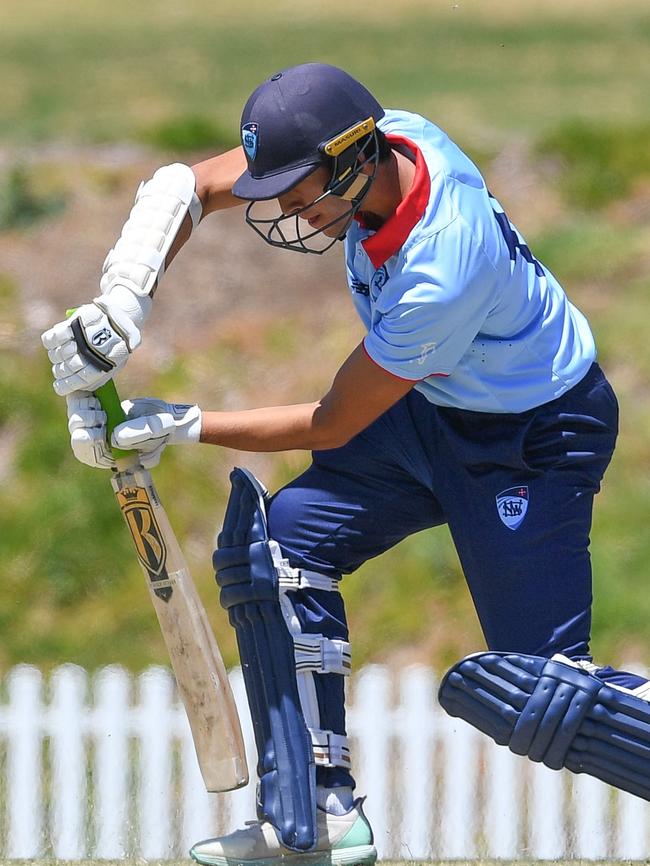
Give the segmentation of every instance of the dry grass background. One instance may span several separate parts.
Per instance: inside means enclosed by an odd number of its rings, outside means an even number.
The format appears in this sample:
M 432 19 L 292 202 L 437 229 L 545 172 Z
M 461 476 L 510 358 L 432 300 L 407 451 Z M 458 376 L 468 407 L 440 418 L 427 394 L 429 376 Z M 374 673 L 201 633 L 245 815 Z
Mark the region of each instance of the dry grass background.
M 615 129 L 647 120 L 650 21 L 645 0 L 524 3 L 485 0 L 373 3 L 313 2 L 208 2 L 61 0 L 4 0 L 0 35 L 0 173 L 23 164 L 37 192 L 65 195 L 66 209 L 28 228 L 0 232 L 0 399 L 0 468 L 4 513 L 0 545 L 0 625 L 6 629 L 0 663 L 77 661 L 90 666 L 117 659 L 134 668 L 165 657 L 141 582 L 103 477 L 76 465 L 68 453 L 62 405 L 50 396 L 49 376 L 37 335 L 67 308 L 92 296 L 105 254 L 119 232 L 139 182 L 163 162 L 199 159 L 205 152 L 152 151 L 142 140 L 167 119 L 182 127 L 193 114 L 214 122 L 225 139 L 236 134 L 238 113 L 250 89 L 275 67 L 315 57 L 349 67 L 387 102 L 426 112 L 476 155 L 491 187 L 542 259 L 558 273 L 596 328 L 604 361 L 620 392 L 624 420 L 622 442 L 597 512 L 594 545 L 598 591 L 595 634 L 601 657 L 649 658 L 645 624 L 650 611 L 643 589 L 648 550 L 643 526 L 650 496 L 649 400 L 650 364 L 646 334 L 650 223 L 648 187 L 641 180 L 622 198 L 596 213 L 566 201 L 562 160 L 538 155 L 536 140 L 575 118 Z M 340 256 L 309 257 L 268 249 L 243 224 L 240 210 L 206 219 L 161 284 L 143 346 L 133 357 L 119 385 L 124 394 L 148 393 L 177 400 L 195 399 L 216 409 L 314 399 L 362 334 L 347 299 Z M 417 538 L 344 581 L 357 661 L 428 661 L 440 666 L 483 644 L 447 533 L 442 530 Z M 217 607 L 209 560 L 233 462 L 249 465 L 274 488 L 302 468 L 306 454 L 267 456 L 198 449 L 168 455 L 156 477 L 231 663 L 236 657 L 229 630 Z M 10 381 L 17 349 L 24 381 L 18 394 Z M 99 509 L 83 521 L 83 504 L 90 499 Z M 75 504 L 66 521 L 58 501 Z

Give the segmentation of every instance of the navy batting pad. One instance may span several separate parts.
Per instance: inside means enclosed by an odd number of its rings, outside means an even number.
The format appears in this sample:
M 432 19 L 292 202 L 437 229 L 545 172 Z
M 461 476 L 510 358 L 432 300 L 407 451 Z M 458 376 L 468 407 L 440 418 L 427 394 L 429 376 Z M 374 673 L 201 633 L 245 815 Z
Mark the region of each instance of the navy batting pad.
M 231 474 L 232 489 L 218 543 L 213 559 L 223 607 L 228 610 L 230 622 L 235 629 L 258 752 L 259 796 L 260 817 L 269 820 L 278 830 L 284 845 L 298 851 L 307 851 L 316 844 L 316 823 L 315 766 L 310 736 L 302 713 L 295 673 L 294 645 L 280 607 L 277 574 L 268 542 L 265 507 L 265 492 L 256 480 L 243 470 L 235 469 Z
M 442 681 L 439 692 L 440 705 L 452 716 L 462 718 L 517 754 L 524 755 L 553 769 L 566 768 L 576 773 L 584 773 L 650 801 L 650 703 L 607 685 L 590 673 L 559 661 L 534 656 L 488 652 L 468 656 L 450 669 Z

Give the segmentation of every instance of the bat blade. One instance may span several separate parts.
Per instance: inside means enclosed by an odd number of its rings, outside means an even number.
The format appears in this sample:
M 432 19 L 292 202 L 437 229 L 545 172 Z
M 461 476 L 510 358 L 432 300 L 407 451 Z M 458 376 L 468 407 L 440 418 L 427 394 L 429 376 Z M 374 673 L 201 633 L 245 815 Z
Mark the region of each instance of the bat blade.
M 112 483 L 118 503 L 131 534 L 144 573 L 191 729 L 200 769 L 207 791 L 214 792 L 233 790 L 248 784 L 248 773 L 244 744 L 237 710 L 221 655 L 183 554 L 161 503 L 149 472 L 137 464 L 124 467 L 125 461 L 118 461 L 118 471 L 113 476 Z

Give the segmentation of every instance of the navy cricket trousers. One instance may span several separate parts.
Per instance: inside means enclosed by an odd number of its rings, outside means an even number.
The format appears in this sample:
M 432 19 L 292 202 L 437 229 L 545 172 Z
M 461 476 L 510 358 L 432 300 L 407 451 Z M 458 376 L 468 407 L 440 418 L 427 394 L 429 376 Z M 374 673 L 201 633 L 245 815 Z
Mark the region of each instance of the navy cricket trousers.
M 438 407 L 414 390 L 343 447 L 314 453 L 312 466 L 274 495 L 269 508 L 269 531 L 291 563 L 334 576 L 345 575 L 415 532 L 445 523 L 449 526 L 489 649 L 548 656 L 559 651 L 574 658 L 589 658 L 591 571 L 588 546 L 593 500 L 616 443 L 619 410 L 614 392 L 598 365 L 594 363 L 582 381 L 556 400 L 519 414 L 491 414 Z M 336 593 L 305 589 L 292 596 L 304 632 L 348 639 L 342 598 Z M 343 677 L 334 675 L 315 676 L 322 727 L 345 734 Z M 317 768 L 319 785 L 352 784 L 345 770 Z

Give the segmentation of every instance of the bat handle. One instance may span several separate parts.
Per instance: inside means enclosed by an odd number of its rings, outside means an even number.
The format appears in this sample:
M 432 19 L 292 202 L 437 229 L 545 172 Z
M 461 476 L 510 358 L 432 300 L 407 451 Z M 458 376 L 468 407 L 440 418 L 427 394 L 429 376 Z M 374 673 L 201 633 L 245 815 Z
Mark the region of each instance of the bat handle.
M 114 381 L 110 380 L 103 385 L 96 389 L 94 393 L 107 416 L 106 437 L 109 448 L 114 429 L 120 424 L 127 420 L 121 405 L 120 399 Z M 111 448 L 112 455 L 117 460 L 124 460 L 129 459 L 130 462 L 137 462 L 136 455 L 133 451 L 116 448 Z M 75 308 L 66 310 L 66 315 L 70 317 L 75 312 Z
M 107 416 L 106 433 L 106 439 L 110 446 L 112 434 L 115 428 L 126 420 L 126 415 L 123 411 L 118 393 L 115 384 L 113 380 L 109 380 L 94 392 Z M 111 448 L 114 459 L 136 458 L 137 453 L 127 449 Z

